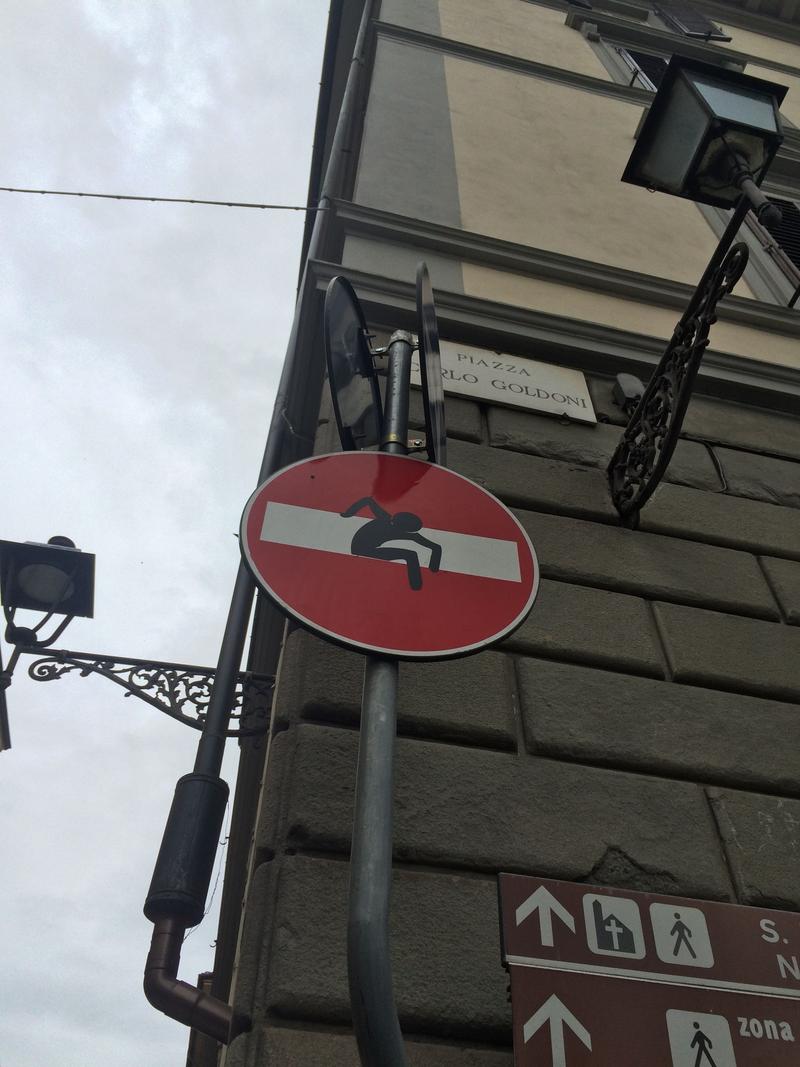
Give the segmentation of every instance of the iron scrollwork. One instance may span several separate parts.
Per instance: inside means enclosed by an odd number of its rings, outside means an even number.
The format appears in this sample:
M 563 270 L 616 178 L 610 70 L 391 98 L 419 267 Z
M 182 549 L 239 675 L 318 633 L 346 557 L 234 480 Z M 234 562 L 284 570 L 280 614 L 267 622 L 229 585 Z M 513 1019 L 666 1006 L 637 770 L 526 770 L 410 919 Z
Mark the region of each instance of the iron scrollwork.
M 608 470 L 613 503 L 626 525 L 635 527 L 638 523 L 639 512 L 657 487 L 669 463 L 676 446 L 697 373 L 709 339 L 710 328 L 716 320 L 716 309 L 720 300 L 732 290 L 747 265 L 748 251 L 746 244 L 740 243 L 734 246 L 696 294 L 680 321 L 627 426 L 610 462 Z
M 136 696 L 167 715 L 197 730 L 202 730 L 214 680 L 214 669 L 156 661 L 128 660 L 63 650 L 50 650 L 47 655 L 34 661 L 28 668 L 28 674 L 33 680 L 48 681 L 57 680 L 72 672 L 78 672 L 81 677 L 97 673 L 125 689 L 125 697 Z M 246 672 L 238 676 L 231 716 L 233 724 L 226 733 L 233 737 L 246 737 L 264 734 L 268 726 L 274 682 L 274 677 Z

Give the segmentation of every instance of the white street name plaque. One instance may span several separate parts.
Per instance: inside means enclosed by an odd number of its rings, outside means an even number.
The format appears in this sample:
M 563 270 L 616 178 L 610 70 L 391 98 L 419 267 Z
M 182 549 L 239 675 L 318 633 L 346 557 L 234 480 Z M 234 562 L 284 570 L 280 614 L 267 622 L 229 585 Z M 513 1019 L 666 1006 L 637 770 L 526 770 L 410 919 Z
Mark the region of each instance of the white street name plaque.
M 499 404 L 541 411 L 588 423 L 597 423 L 584 373 L 576 370 L 442 340 L 440 344 L 442 375 L 445 392 Z M 418 357 L 415 353 L 412 365 L 411 384 L 421 386 Z

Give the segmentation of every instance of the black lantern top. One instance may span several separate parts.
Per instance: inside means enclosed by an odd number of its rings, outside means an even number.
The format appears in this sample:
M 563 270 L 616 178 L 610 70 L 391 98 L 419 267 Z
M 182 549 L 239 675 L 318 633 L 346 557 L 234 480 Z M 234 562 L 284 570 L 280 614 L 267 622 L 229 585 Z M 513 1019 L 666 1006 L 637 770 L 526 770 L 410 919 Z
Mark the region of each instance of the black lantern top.
M 19 608 L 70 616 L 93 617 L 94 569 L 95 558 L 93 554 L 81 552 L 69 538 L 55 537 L 46 543 L 0 541 L 0 599 L 7 610 Z
M 710 64 L 674 55 L 647 115 L 621 180 L 718 207 L 732 208 L 742 195 L 740 176 L 745 173 L 758 185 L 763 179 L 783 139 L 779 107 L 787 91 L 786 87 Z

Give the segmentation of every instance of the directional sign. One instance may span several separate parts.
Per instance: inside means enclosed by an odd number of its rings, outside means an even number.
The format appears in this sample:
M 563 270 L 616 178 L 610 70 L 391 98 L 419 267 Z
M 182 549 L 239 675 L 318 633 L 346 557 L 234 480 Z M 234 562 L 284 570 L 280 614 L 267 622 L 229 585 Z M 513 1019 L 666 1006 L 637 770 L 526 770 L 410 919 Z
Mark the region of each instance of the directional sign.
M 798 914 L 502 874 L 500 878 L 503 957 L 511 972 L 516 1064 L 559 1067 L 605 1066 L 611 1063 L 645 1063 L 650 1067 L 725 1067 L 796 1063 L 800 1057 L 792 1051 L 800 1040 L 800 918 Z
M 259 585 L 288 614 L 324 636 L 360 650 L 407 658 L 445 658 L 474 652 L 505 637 L 521 624 L 533 605 L 539 582 L 538 562 L 526 533 L 509 509 L 480 486 L 444 468 L 407 457 L 371 452 L 351 452 L 309 458 L 282 470 L 260 486 L 245 507 L 240 538 L 243 555 Z
M 607 976 L 551 972 L 520 966 L 511 966 L 512 1013 L 516 1067 L 629 1067 L 795 1067 L 800 1059 L 800 1003 L 796 1000 L 639 981 L 623 981 Z

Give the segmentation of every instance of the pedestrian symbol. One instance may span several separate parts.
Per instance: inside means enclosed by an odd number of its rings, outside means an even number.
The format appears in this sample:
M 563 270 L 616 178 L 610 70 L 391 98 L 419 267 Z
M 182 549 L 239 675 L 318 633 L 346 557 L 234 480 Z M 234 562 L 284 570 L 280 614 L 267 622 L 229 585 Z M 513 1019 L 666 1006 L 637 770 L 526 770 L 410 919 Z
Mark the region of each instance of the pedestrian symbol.
M 589 894 L 583 897 L 583 906 L 588 948 L 594 953 L 640 959 L 645 956 L 644 939 L 638 905 L 634 901 L 627 898 Z
M 664 962 L 686 966 L 708 968 L 714 966 L 714 957 L 704 914 L 699 908 L 656 903 L 650 905 L 650 914 L 657 956 Z
M 411 589 L 417 591 L 423 588 L 419 555 L 415 549 L 397 547 L 393 542 L 412 542 L 431 551 L 428 567 L 431 572 L 438 572 L 441 563 L 442 547 L 420 534 L 424 521 L 411 512 L 399 512 L 393 515 L 384 510 L 372 497 L 364 497 L 354 503 L 340 514 L 342 518 L 354 517 L 362 508 L 368 508 L 374 517 L 359 528 L 352 538 L 351 551 L 353 555 L 382 560 L 404 562 L 407 568 L 408 581 Z
M 729 1024 L 723 1016 L 672 1010 L 668 1010 L 666 1016 L 673 1067 L 736 1067 L 736 1063 Z

